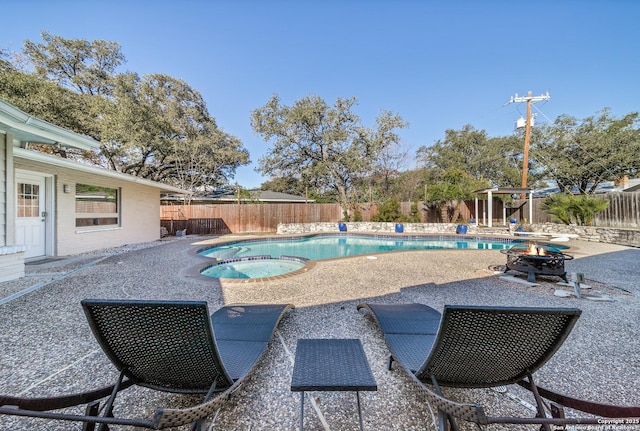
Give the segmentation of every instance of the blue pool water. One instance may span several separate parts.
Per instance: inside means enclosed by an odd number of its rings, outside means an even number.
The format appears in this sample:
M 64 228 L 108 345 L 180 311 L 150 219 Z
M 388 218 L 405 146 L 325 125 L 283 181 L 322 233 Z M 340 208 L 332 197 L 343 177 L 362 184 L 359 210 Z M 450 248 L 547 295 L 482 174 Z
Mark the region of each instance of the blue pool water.
M 209 267 L 202 272 L 203 275 L 220 278 L 260 278 L 284 274 L 299 269 L 301 264 L 283 263 L 277 260 L 282 256 L 293 256 L 310 260 L 319 260 L 395 251 L 438 249 L 507 249 L 523 240 L 502 239 L 494 238 L 418 236 L 391 236 L 341 234 L 343 235 L 317 235 L 304 237 L 274 238 L 263 240 L 251 240 L 239 241 L 209 248 L 200 251 L 201 255 L 222 260 L 217 264 Z M 239 260 L 251 256 L 265 256 L 273 259 Z
M 515 243 L 520 241 L 507 239 L 440 237 L 394 236 L 355 235 L 318 235 L 306 237 L 288 238 L 276 238 L 265 240 L 252 240 L 240 241 L 202 250 L 200 254 L 204 256 L 220 259 L 227 259 L 252 256 L 267 255 L 272 257 L 289 256 L 296 256 L 311 260 L 319 260 L 384 252 L 435 249 L 508 249 Z
M 294 271 L 302 269 L 305 265 L 305 260 L 301 259 L 276 259 L 265 258 L 261 259 L 233 259 L 225 261 L 209 266 L 201 271 L 201 274 L 207 276 L 215 278 L 242 279 L 250 279 L 272 277 L 290 273 Z

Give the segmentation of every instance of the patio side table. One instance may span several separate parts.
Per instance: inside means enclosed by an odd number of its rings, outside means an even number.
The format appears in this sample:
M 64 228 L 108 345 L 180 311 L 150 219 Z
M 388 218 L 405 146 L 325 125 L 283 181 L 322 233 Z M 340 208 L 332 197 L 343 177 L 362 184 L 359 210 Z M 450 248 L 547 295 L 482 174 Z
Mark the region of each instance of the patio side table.
M 294 367 L 291 385 L 291 391 L 301 391 L 300 430 L 303 430 L 304 404 L 304 391 L 356 391 L 360 430 L 363 430 L 363 425 L 360 401 L 359 391 L 377 391 L 377 385 L 372 373 L 361 343 L 360 339 L 298 339 L 297 344 Z

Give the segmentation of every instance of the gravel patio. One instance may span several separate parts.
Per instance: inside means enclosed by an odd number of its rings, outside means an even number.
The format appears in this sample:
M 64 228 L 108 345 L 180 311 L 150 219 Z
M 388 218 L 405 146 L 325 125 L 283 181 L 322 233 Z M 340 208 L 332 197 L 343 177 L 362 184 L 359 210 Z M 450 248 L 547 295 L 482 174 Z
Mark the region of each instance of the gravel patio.
M 583 272 L 593 291 L 611 297 L 612 302 L 554 296 L 557 279 L 544 279 L 539 286 L 531 287 L 501 279 L 506 257 L 497 250 L 433 250 L 389 253 L 317 262 L 314 268 L 303 274 L 263 282 L 227 283 L 197 275 L 197 270 L 209 261 L 194 252 L 206 244 L 232 239 L 187 236 L 77 256 L 29 263 L 25 279 L 0 284 L 0 393 L 10 396 L 37 396 L 75 392 L 114 383 L 117 373 L 92 336 L 79 303 L 83 298 L 122 298 L 208 301 L 210 312 L 229 303 L 292 303 L 297 307 L 284 318 L 256 372 L 216 415 L 213 430 L 296 430 L 299 423 L 299 393 L 290 391 L 296 341 L 301 338 L 360 338 L 378 386 L 378 392 L 361 392 L 364 427 L 368 430 L 434 430 L 431 410 L 400 368 L 386 371 L 387 347 L 372 320 L 355 310 L 361 301 L 388 302 L 421 302 L 440 311 L 445 304 L 563 307 L 579 307 L 583 312 L 571 335 L 553 358 L 536 374 L 539 385 L 589 400 L 625 405 L 640 405 L 637 374 L 640 369 L 640 286 L 640 249 L 580 241 L 567 242 L 575 259 L 566 262 L 567 272 Z M 358 426 L 355 394 L 346 392 L 311 392 L 305 407 L 305 430 L 357 430 Z M 530 395 L 517 386 L 509 387 L 506 393 L 489 389 L 444 391 L 453 399 L 485 405 L 491 414 L 529 414 Z M 149 417 L 157 407 L 193 405 L 196 398 L 135 388 L 122 392 L 115 410 L 138 417 Z M 0 430 L 80 430 L 78 423 L 0 416 Z M 462 429 L 476 429 L 466 423 Z M 128 428 L 112 426 L 112 431 Z

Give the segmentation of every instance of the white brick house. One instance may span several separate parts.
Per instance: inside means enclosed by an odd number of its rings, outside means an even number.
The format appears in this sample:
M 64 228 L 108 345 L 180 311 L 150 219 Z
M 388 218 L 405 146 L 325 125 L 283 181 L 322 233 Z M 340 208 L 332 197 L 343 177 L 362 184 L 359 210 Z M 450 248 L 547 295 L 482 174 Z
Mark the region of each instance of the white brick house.
M 28 149 L 31 143 L 58 145 L 88 150 L 100 147 L 99 142 L 33 117 L 0 99 L 0 282 L 24 276 L 24 260 L 54 256 L 65 256 L 128 244 L 157 240 L 160 236 L 159 206 L 161 193 L 187 193 L 181 189 L 90 165 L 85 165 Z

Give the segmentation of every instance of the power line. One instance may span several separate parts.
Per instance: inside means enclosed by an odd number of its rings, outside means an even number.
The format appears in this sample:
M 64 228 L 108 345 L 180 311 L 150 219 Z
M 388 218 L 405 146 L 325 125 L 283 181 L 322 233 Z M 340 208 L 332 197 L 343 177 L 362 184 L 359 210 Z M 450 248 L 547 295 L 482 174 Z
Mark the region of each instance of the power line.
M 516 103 L 520 103 L 527 102 L 527 109 L 525 131 L 525 137 L 523 157 L 522 182 L 521 188 L 527 188 L 528 164 L 528 159 L 531 124 L 532 115 L 531 114 L 531 107 L 533 103 L 544 101 L 548 101 L 550 98 L 549 91 L 544 95 L 534 97 L 530 90 L 526 96 L 520 96 L 516 93 L 507 104 Z

